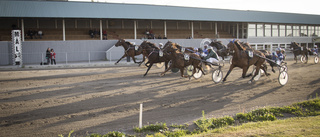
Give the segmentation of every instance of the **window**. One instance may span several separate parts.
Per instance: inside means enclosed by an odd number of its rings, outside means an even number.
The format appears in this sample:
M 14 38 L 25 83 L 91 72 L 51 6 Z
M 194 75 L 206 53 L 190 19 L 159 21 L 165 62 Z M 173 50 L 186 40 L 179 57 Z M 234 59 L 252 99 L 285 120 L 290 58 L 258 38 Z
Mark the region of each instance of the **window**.
M 288 37 L 292 37 L 293 36 L 292 33 L 292 26 L 291 25 L 287 25 L 286 28 L 286 36 Z
M 275 37 L 279 37 L 279 30 L 277 29 L 279 29 L 277 24 L 273 24 L 272 27 L 272 36 Z
M 249 27 L 248 32 L 248 37 L 256 37 L 256 24 L 249 24 L 248 29 Z
M 301 36 L 300 34 L 301 37 L 305 36 L 309 36 L 307 34 L 307 26 L 301 26 Z
M 279 25 L 280 33 L 280 37 L 285 37 L 286 35 L 286 30 L 285 25 Z
M 314 26 L 308 26 L 308 36 L 314 36 L 315 34 L 314 30 Z
M 265 25 L 261 24 L 257 24 L 257 37 L 263 37 L 264 35 L 264 27 L 263 26 Z
M 294 25 L 293 28 L 293 36 L 295 37 L 299 37 L 300 35 L 300 26 L 296 25 Z
M 265 24 L 265 37 L 271 37 L 271 24 Z
M 315 36 L 319 36 L 320 34 L 320 26 L 315 26 Z

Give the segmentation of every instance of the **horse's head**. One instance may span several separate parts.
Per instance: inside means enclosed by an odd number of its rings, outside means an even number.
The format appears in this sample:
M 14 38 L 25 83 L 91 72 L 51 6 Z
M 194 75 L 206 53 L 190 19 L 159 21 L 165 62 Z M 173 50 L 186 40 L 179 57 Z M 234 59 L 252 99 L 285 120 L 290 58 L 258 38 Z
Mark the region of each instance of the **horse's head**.
M 293 41 L 292 43 L 291 41 L 290 48 L 290 49 L 300 47 L 298 43 Z
M 235 50 L 235 47 L 234 42 L 236 41 L 233 41 L 235 40 L 231 41 L 227 44 L 227 48 L 229 52 L 229 54 L 233 54 Z
M 114 45 L 117 47 L 123 45 L 126 41 L 123 39 L 119 39 L 117 43 Z

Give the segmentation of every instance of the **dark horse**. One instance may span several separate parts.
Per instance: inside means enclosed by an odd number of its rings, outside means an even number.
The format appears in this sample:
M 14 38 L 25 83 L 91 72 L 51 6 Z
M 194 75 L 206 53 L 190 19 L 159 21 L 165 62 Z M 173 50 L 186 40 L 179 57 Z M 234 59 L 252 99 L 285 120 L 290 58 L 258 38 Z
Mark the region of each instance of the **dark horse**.
M 169 68 L 167 68 L 163 73 L 159 74 L 162 76 L 168 71 L 172 69 L 170 68 L 177 68 L 179 69 L 181 73 L 181 77 L 190 77 L 184 75 L 184 70 L 186 66 L 192 65 L 193 67 L 193 71 L 192 76 L 196 71 L 196 69 L 202 70 L 200 71 L 204 74 L 205 74 L 201 66 L 201 60 L 200 56 L 199 56 L 194 53 L 186 53 L 184 54 L 180 52 L 178 47 L 180 47 L 180 45 L 173 43 L 169 41 L 169 42 L 166 43 L 163 49 L 164 54 L 165 53 L 168 53 L 171 57 L 172 64 L 171 64 Z M 185 55 L 187 55 L 189 56 L 189 60 L 187 60 L 185 59 Z
M 305 56 L 306 58 L 306 64 L 308 61 L 308 50 L 304 45 L 303 47 L 299 45 L 299 44 L 295 42 L 291 42 L 290 47 L 292 49 L 293 49 L 294 58 L 297 64 L 297 56 L 300 55 Z
M 222 41 L 213 41 L 208 45 L 214 47 L 218 50 L 216 51 L 219 56 L 222 57 L 223 61 L 225 58 L 225 57 L 229 56 L 229 50 L 225 45 L 220 42 Z
M 224 81 L 226 81 L 226 79 L 233 69 L 233 68 L 237 67 L 242 68 L 243 72 L 242 74 L 242 78 L 248 77 L 252 75 L 251 74 L 247 75 L 246 74 L 248 70 L 248 69 L 251 65 L 255 65 L 256 66 L 255 70 L 256 69 L 255 73 L 251 79 L 250 79 L 249 83 L 251 83 L 253 79 L 258 73 L 261 68 L 266 72 L 267 72 L 265 67 L 262 67 L 265 62 L 265 58 L 264 60 L 265 55 L 259 51 L 255 50 L 248 50 L 241 44 L 240 44 L 239 40 L 234 40 L 236 41 L 230 41 L 228 45 L 227 45 L 230 50 L 234 51 L 233 54 L 232 64 L 230 66 L 229 70 L 223 80 Z M 247 52 L 249 51 L 253 52 L 253 56 L 251 57 L 250 58 Z
M 147 41 L 143 41 L 140 46 L 143 49 L 144 53 L 148 59 L 148 62 L 145 64 L 148 68 L 146 72 L 143 76 L 146 76 L 148 72 L 153 65 L 154 63 L 158 63 L 165 62 L 165 69 L 169 68 L 168 67 L 168 64 L 171 59 L 171 56 L 166 53 L 165 53 L 160 50 L 159 47 L 155 46 L 155 44 Z M 163 53 L 162 55 L 161 52 Z
M 137 45 L 133 45 L 132 43 L 128 42 L 123 39 L 119 39 L 119 40 L 115 45 L 116 47 L 121 46 L 123 46 L 124 50 L 124 55 L 114 64 L 116 64 L 122 59 L 127 56 L 130 56 L 134 62 L 135 63 L 139 63 L 140 66 L 141 64 L 141 62 L 136 62 L 135 57 L 136 56 L 142 54 L 143 52 L 143 51 L 141 47 Z M 145 56 L 143 53 L 143 60 L 142 63 L 145 59 Z

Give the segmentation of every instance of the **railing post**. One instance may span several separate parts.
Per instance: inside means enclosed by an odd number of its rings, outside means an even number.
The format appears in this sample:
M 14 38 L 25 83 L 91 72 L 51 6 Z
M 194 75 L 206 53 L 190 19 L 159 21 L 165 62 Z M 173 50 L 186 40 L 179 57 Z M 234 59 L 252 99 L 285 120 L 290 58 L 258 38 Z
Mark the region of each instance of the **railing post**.
M 89 59 L 88 57 L 89 60 L 89 65 L 90 63 L 90 51 L 89 50 L 88 55 Z
M 68 64 L 67 51 L 66 53 L 66 64 Z

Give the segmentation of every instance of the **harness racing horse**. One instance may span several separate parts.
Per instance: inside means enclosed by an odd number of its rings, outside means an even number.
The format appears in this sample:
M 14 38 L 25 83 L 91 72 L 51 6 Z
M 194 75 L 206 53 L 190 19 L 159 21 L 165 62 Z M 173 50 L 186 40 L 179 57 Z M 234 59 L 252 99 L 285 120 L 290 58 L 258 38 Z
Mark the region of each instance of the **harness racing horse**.
M 148 62 L 145 64 L 148 68 L 146 72 L 143 76 L 146 76 L 148 72 L 153 65 L 154 63 L 158 63 L 165 62 L 165 69 L 169 68 L 168 67 L 168 64 L 171 59 L 171 56 L 168 54 L 163 52 L 159 49 L 160 48 L 154 45 L 156 44 L 147 41 L 143 41 L 140 46 L 142 48 L 144 53 L 148 59 Z
M 309 62 L 308 61 L 308 50 L 304 45 L 303 47 L 299 45 L 299 44 L 295 42 L 291 42 L 290 47 L 292 49 L 293 49 L 294 58 L 297 64 L 297 56 L 300 55 L 304 56 L 306 57 L 306 61 L 305 63 Z
M 181 77 L 185 77 L 186 78 L 190 76 L 184 75 L 184 71 L 185 67 L 191 65 L 193 66 L 193 70 L 192 75 L 196 72 L 196 68 L 197 69 L 201 70 L 202 74 L 206 75 L 205 74 L 201 66 L 201 60 L 200 56 L 199 56 L 194 53 L 187 53 L 183 54 L 180 52 L 178 47 L 181 45 L 179 45 L 170 41 L 165 44 L 163 52 L 166 53 L 167 53 L 171 56 L 172 60 L 171 59 L 172 63 L 162 74 L 161 72 L 160 76 L 166 75 L 164 74 L 172 68 L 177 68 L 179 69 L 181 73 Z
M 248 77 L 252 75 L 253 74 L 250 74 L 246 76 L 248 69 L 251 65 L 255 65 L 256 66 L 255 70 L 256 69 L 255 73 L 251 79 L 250 79 L 249 83 L 251 83 L 256 75 L 258 74 L 261 68 L 266 72 L 266 67 L 262 67 L 265 62 L 265 55 L 259 51 L 250 49 L 252 50 L 250 51 L 249 48 L 248 50 L 241 44 L 240 44 L 239 40 L 234 40 L 236 41 L 230 41 L 228 45 L 227 45 L 230 50 L 234 51 L 233 54 L 232 64 L 230 66 L 229 70 L 223 80 L 224 83 L 226 80 L 226 79 L 233 69 L 233 68 L 237 67 L 242 68 L 243 72 L 242 74 L 242 78 Z M 251 51 L 252 56 L 251 58 L 249 55 Z M 247 53 L 248 51 L 249 50 L 249 53 Z
M 132 43 L 128 42 L 123 39 L 119 39 L 119 40 L 115 45 L 116 47 L 123 46 L 124 50 L 124 55 L 114 64 L 116 64 L 122 59 L 127 56 L 130 56 L 134 62 L 135 63 L 139 63 L 140 66 L 141 64 L 145 59 L 145 55 L 143 54 L 143 61 L 141 62 L 136 62 L 135 58 L 134 57 L 143 53 L 142 47 L 141 49 L 141 47 L 137 45 L 133 45 Z
M 218 56 L 222 57 L 222 58 L 224 62 L 225 57 L 228 56 L 229 56 L 229 50 L 225 45 L 220 42 L 222 41 L 213 41 L 208 45 L 214 47 L 218 50 L 217 51 Z

